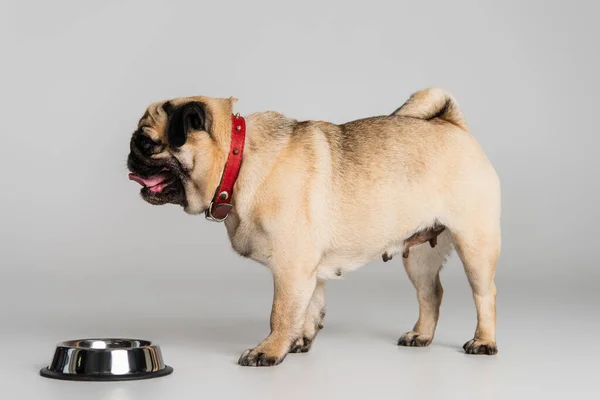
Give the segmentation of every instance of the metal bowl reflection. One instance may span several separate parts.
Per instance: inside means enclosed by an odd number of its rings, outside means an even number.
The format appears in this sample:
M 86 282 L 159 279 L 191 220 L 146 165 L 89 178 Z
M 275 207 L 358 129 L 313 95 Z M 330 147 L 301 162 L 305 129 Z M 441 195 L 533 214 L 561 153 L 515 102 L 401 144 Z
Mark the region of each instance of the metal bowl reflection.
M 160 347 L 147 340 L 115 338 L 103 338 L 99 339 L 89 339 L 73 340 L 59 343 L 56 347 L 52 363 L 47 368 L 43 368 L 40 372 L 42 376 L 50 378 L 68 380 L 97 381 L 109 381 L 145 379 L 168 375 L 173 372 L 172 368 L 164 364 Z

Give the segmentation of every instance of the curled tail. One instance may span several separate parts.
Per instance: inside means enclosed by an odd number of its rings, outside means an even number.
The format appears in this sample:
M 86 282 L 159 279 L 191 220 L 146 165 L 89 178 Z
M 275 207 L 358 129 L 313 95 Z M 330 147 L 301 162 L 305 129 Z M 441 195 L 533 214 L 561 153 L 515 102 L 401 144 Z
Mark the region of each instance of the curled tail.
M 440 88 L 431 88 L 419 91 L 413 94 L 402 106 L 392 113 L 392 115 L 402 116 L 430 120 L 436 118 L 442 119 L 467 131 L 467 125 L 462 113 L 459 108 L 458 104 L 451 94 Z

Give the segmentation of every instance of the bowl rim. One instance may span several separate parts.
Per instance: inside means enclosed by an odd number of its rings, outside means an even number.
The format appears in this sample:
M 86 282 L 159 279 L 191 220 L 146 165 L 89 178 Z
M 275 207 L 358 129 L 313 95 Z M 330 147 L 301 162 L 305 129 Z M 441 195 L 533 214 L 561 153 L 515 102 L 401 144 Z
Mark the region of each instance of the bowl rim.
M 148 348 L 152 347 L 159 348 L 160 346 L 152 341 L 145 339 L 105 337 L 96 337 L 92 338 L 85 338 L 66 340 L 58 343 L 54 348 L 63 348 L 76 349 L 86 351 L 102 351 L 125 350 L 131 350 Z M 108 347 L 94 347 L 80 344 L 87 342 L 119 342 L 136 343 L 136 345 L 131 345 Z

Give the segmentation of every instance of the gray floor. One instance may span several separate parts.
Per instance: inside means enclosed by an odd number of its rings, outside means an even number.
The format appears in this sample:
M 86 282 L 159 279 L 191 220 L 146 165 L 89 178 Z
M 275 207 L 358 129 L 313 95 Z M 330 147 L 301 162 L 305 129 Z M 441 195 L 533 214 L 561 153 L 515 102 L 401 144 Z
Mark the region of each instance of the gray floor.
M 189 279 L 185 271 L 155 280 L 151 271 L 141 276 L 115 270 L 102 276 L 61 276 L 39 273 L 27 283 L 12 281 L 22 290 L 17 305 L 3 305 L 2 340 L 5 344 L 0 371 L 0 387 L 13 398 L 78 399 L 187 399 L 210 398 L 279 399 L 375 398 L 380 399 L 414 395 L 420 398 L 562 398 L 566 396 L 599 394 L 597 380 L 599 346 L 597 340 L 597 304 L 593 283 L 554 280 L 546 277 L 503 280 L 499 272 L 498 333 L 499 354 L 494 357 L 464 355 L 460 347 L 472 335 L 475 317 L 468 286 L 457 263 L 453 260 L 443 273 L 446 292 L 436 340 L 428 349 L 397 348 L 395 342 L 401 333 L 411 327 L 417 311 L 413 290 L 400 266 L 380 263 L 348 275 L 345 280 L 329 283 L 327 323 L 309 354 L 290 354 L 282 365 L 272 368 L 246 368 L 235 365 L 239 354 L 267 334 L 271 284 L 268 272 L 260 268 L 242 269 L 239 265 L 228 272 L 199 281 Z M 173 375 L 155 380 L 119 383 L 84 383 L 47 380 L 38 376 L 38 370 L 49 361 L 55 343 L 65 339 L 91 336 L 133 336 L 153 339 L 161 344 L 166 362 L 176 368 Z M 28 301 L 27 291 L 35 292 L 38 300 Z

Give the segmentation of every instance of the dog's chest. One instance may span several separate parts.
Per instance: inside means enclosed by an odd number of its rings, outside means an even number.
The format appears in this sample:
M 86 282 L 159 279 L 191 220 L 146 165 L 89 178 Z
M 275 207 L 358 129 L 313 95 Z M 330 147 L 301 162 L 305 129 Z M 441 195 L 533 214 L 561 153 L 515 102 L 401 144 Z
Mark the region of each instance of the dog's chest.
M 268 266 L 272 251 L 268 238 L 265 232 L 260 229 L 256 224 L 239 221 L 238 217 L 234 217 L 226 223 L 228 233 L 232 247 L 240 255 L 254 260 Z

